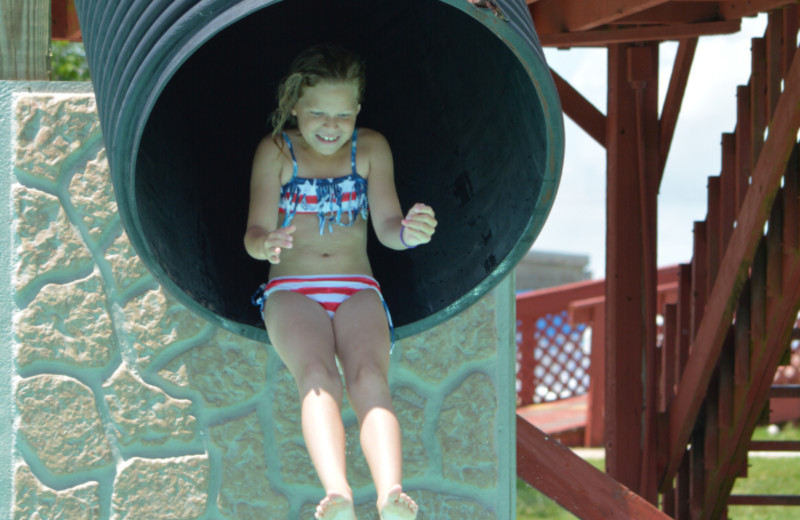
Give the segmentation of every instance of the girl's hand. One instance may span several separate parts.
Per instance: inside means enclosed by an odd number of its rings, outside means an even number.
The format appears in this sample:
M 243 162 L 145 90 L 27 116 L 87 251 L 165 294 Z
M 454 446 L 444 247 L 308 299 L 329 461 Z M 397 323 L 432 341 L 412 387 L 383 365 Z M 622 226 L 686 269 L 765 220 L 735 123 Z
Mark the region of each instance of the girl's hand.
M 280 255 L 283 248 L 292 248 L 293 242 L 293 234 L 296 228 L 293 224 L 287 227 L 278 229 L 269 233 L 265 236 L 263 245 L 265 252 L 265 259 L 272 264 L 276 264 L 280 263 Z
M 411 208 L 406 216 L 402 221 L 401 236 L 401 240 L 407 248 L 411 248 L 430 242 L 432 235 L 434 234 L 437 223 L 433 209 L 426 204 L 418 203 Z

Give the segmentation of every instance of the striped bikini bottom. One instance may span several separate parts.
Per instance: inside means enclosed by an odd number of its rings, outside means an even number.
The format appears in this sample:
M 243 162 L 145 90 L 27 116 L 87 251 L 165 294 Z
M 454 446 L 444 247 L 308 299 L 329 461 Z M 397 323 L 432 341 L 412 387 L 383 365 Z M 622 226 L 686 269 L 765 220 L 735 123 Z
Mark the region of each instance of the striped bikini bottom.
M 395 341 L 393 324 L 389 310 L 381 292 L 379 283 L 373 277 L 365 275 L 308 275 L 304 276 L 288 276 L 275 278 L 266 283 L 262 284 L 251 298 L 252 303 L 260 308 L 262 315 L 267 298 L 272 294 L 278 291 L 290 291 L 305 295 L 320 304 L 332 319 L 340 305 L 355 293 L 364 290 L 372 290 L 376 292 L 382 302 L 389 326 L 392 348 Z

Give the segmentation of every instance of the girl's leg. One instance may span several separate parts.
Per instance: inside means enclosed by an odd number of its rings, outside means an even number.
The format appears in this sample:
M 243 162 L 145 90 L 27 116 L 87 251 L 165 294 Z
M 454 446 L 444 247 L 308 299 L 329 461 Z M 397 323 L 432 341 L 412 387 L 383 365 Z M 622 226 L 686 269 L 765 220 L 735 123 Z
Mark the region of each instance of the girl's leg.
M 340 375 L 335 361 L 335 346 L 332 324 L 328 315 L 319 304 L 302 295 L 287 291 L 281 291 L 270 296 L 265 307 L 265 323 L 275 349 L 294 377 L 301 400 L 301 424 L 308 452 L 327 495 L 320 504 L 317 512 L 318 518 L 350 520 L 355 518 L 352 502 L 352 493 L 346 478 L 345 435 L 341 414 L 343 392 Z
M 337 352 L 343 368 L 349 400 L 361 424 L 361 445 L 374 480 L 378 496 L 378 507 L 383 518 L 411 519 L 416 516 L 417 505 L 402 492 L 402 434 L 393 408 L 388 381 L 390 335 L 383 305 L 376 293 L 368 289 L 357 293 L 344 302 L 337 311 L 333 321 Z

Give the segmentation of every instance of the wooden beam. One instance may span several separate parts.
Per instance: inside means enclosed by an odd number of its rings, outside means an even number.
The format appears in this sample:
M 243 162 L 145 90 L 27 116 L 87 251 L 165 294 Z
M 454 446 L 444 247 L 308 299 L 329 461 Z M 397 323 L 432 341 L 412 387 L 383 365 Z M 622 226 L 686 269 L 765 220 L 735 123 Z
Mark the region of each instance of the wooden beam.
M 81 41 L 82 35 L 78 21 L 77 12 L 74 4 L 74 0 L 51 0 L 52 33 L 52 40 Z
M 660 167 L 659 180 L 660 185 L 677 123 L 688 80 L 691 67 L 697 46 L 698 38 L 694 37 L 681 40 L 678 49 L 671 74 L 670 81 L 661 112 L 660 131 L 659 158 Z
M 718 6 L 714 3 L 703 2 L 699 3 L 689 3 L 678 6 L 671 2 L 670 3 L 657 6 L 620 19 L 614 23 L 625 24 L 654 24 L 658 25 L 671 24 L 681 24 L 719 21 L 720 18 Z
M 796 0 L 740 0 L 736 1 L 729 1 L 719 2 L 720 15 L 726 20 L 737 19 L 753 16 L 765 12 L 796 4 Z
M 610 474 L 629 488 L 639 491 L 641 483 L 644 390 L 642 376 L 646 348 L 645 299 L 642 281 L 645 277 L 645 238 L 642 227 L 643 219 L 640 186 L 640 147 L 637 130 L 636 91 L 629 78 L 629 45 L 611 45 L 608 52 L 607 202 L 606 264 L 606 355 L 607 359 L 606 416 L 607 466 Z
M 586 132 L 590 136 L 602 146 L 605 147 L 606 143 L 606 116 L 599 111 L 596 107 L 559 75 L 554 71 L 550 70 L 559 95 L 564 113 Z
M 674 476 L 679 461 L 684 451 L 708 386 L 710 377 L 721 350 L 723 339 L 731 322 L 736 305 L 759 243 L 785 168 L 795 143 L 800 122 L 800 60 L 795 57 L 784 83 L 785 89 L 781 97 L 766 141 L 759 155 L 753 174 L 753 183 L 747 193 L 728 247 L 725 252 L 718 276 L 709 298 L 704 317 L 692 345 L 691 355 L 670 412 L 670 464 L 662 479 L 662 483 Z
M 622 520 L 639 519 L 644 520 L 669 519 L 667 515 L 620 483 L 582 459 L 560 443 L 550 438 L 517 414 L 517 472 L 519 477 L 552 499 L 579 518 L 586 520 Z
M 540 41 L 543 46 L 564 48 L 573 47 L 595 47 L 618 43 L 634 43 L 652 41 L 663 41 L 680 40 L 707 35 L 733 34 L 740 31 L 741 25 L 740 19 L 716 22 L 654 26 L 648 26 L 618 29 L 600 29 L 584 32 L 570 33 L 572 32 L 539 33 Z
M 49 76 L 49 62 L 48 55 L 50 43 L 50 0 L 0 0 L 0 79 L 11 80 L 46 80 Z
M 541 23 L 542 27 L 555 28 L 558 32 L 565 31 L 571 32 L 585 31 L 618 21 L 620 19 L 663 4 L 669 3 L 670 0 L 539 0 L 530 8 L 534 21 Z M 537 24 L 537 33 L 540 26 Z

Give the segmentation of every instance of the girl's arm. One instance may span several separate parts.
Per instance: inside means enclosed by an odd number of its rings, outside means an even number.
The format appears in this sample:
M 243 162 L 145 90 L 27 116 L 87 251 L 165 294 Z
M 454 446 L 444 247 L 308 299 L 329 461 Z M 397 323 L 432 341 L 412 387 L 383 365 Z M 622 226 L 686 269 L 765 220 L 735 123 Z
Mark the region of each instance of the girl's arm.
M 269 136 L 261 141 L 256 151 L 252 168 L 250 191 L 250 199 L 247 229 L 244 238 L 244 245 L 249 255 L 258 260 L 267 260 L 271 263 L 279 263 L 281 248 L 292 248 L 292 234 L 295 228 L 291 226 L 284 228 L 278 228 L 278 209 L 280 193 L 280 175 L 282 166 L 281 153 L 277 146 Z
M 434 212 L 429 206 L 421 203 L 415 204 L 404 218 L 394 183 L 393 161 L 390 148 L 385 138 L 377 132 L 365 129 L 359 129 L 359 149 L 366 149 L 369 161 L 368 186 L 368 194 L 372 224 L 378 238 L 384 246 L 397 250 L 402 250 L 429 242 L 435 230 L 437 223 Z

